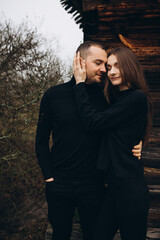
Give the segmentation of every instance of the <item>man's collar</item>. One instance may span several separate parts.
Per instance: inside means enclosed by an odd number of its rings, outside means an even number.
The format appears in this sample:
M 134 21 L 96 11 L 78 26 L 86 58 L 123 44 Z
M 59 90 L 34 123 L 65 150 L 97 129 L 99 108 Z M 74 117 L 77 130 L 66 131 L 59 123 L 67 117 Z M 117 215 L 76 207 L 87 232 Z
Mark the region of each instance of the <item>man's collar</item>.
M 99 87 L 103 88 L 104 87 L 104 83 L 99 83 L 101 84 L 95 83 L 89 83 L 91 84 L 86 84 L 87 88 L 88 86 L 91 87 Z M 74 76 L 72 76 L 71 80 L 67 83 L 71 84 L 69 85 L 72 86 L 76 85 L 76 82 Z
M 68 82 L 70 86 L 74 86 L 76 83 L 74 76 L 72 76 L 71 80 Z

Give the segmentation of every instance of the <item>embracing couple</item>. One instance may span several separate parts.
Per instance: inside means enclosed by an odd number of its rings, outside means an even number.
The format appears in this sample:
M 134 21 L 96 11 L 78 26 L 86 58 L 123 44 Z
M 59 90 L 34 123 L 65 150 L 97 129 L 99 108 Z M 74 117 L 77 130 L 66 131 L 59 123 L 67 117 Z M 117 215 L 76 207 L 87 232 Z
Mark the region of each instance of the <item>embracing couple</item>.
M 78 48 L 73 63 L 73 70 L 74 76 L 69 82 L 52 87 L 46 91 L 41 101 L 39 117 L 37 128 L 36 141 L 36 150 L 37 158 L 43 174 L 46 184 L 46 197 L 48 205 L 48 217 L 53 229 L 52 240 L 69 240 L 71 236 L 73 215 L 76 207 L 78 211 L 83 232 L 83 240 L 111 240 L 119 229 L 122 240 L 143 240 L 146 238 L 147 226 L 147 219 L 149 207 L 149 197 L 148 188 L 145 180 L 142 160 L 140 159 L 141 155 L 141 140 L 144 146 L 147 142 L 151 125 L 151 104 L 147 87 L 143 74 L 141 66 L 135 55 L 130 49 L 123 47 L 114 48 L 107 52 L 100 43 L 92 42 L 87 41 L 81 44 Z M 51 133 L 52 135 L 53 144 L 50 150 L 49 141 Z

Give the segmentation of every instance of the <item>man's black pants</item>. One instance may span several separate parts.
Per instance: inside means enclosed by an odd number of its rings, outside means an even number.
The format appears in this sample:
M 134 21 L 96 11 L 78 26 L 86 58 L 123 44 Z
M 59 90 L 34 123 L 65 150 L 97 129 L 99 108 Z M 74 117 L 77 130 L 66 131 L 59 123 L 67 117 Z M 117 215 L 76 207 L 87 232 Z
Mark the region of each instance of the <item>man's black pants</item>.
M 144 178 L 113 178 L 109 180 L 107 192 L 106 190 L 104 198 L 98 217 L 97 226 L 94 235 L 94 240 L 113 240 L 114 236 L 118 229 L 120 229 L 121 240 L 146 240 L 147 224 L 147 219 L 149 207 L 149 194 L 147 185 Z
M 69 240 L 71 236 L 72 226 L 72 221 L 74 213 L 75 207 L 77 207 L 79 213 L 80 221 L 83 232 L 83 240 L 91 240 L 93 236 L 93 232 L 96 224 L 97 216 L 102 199 L 104 191 L 104 187 L 103 178 L 98 176 L 96 177 L 77 177 L 73 178 L 59 177 L 57 176 L 53 182 L 46 182 L 46 197 L 48 204 L 48 217 L 51 224 L 53 228 L 53 235 L 52 240 Z

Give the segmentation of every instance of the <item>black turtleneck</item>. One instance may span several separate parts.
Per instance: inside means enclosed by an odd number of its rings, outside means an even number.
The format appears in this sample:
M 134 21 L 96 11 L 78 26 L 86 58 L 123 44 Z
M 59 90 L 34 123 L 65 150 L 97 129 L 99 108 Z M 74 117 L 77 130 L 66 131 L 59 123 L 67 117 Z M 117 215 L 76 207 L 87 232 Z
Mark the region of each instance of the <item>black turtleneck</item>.
M 109 106 L 104 112 L 98 112 L 91 103 L 87 93 L 86 88 L 84 83 L 80 83 L 74 87 L 77 102 L 77 106 L 84 125 L 89 132 L 94 133 L 99 133 L 103 134 L 102 139 L 98 161 L 97 167 L 102 170 L 109 171 L 110 175 L 118 177 L 134 177 L 143 175 L 143 169 L 142 162 L 132 155 L 132 148 L 142 140 L 145 132 L 147 123 L 148 107 L 148 101 L 146 95 L 142 91 L 130 89 L 120 91 L 114 103 Z
M 42 98 L 40 108 L 39 119 L 37 127 L 36 142 L 36 152 L 39 164 L 42 170 L 43 175 L 45 179 L 53 177 L 57 174 L 73 177 L 76 176 L 87 176 L 96 172 L 96 163 L 98 156 L 98 152 L 101 138 L 99 134 L 93 133 L 89 133 L 84 127 L 79 114 L 74 93 L 73 87 L 75 84 L 75 79 L 73 78 L 68 82 L 60 85 L 54 86 L 47 90 Z M 99 111 L 103 111 L 107 108 L 107 103 L 103 95 L 103 90 L 98 84 L 86 84 L 86 91 L 93 106 Z M 49 146 L 49 138 L 52 133 L 53 144 L 50 150 Z

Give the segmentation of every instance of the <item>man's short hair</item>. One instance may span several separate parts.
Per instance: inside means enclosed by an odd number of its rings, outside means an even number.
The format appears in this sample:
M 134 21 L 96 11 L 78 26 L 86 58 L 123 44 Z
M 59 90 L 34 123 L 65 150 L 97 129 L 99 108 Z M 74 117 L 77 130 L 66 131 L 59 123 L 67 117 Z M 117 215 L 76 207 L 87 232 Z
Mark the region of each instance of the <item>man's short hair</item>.
M 79 52 L 80 52 L 81 57 L 84 59 L 87 57 L 89 48 L 92 46 L 98 47 L 104 50 L 105 51 L 106 51 L 103 45 L 104 44 L 102 44 L 99 42 L 90 41 L 86 41 L 83 43 L 77 48 L 76 53 Z

